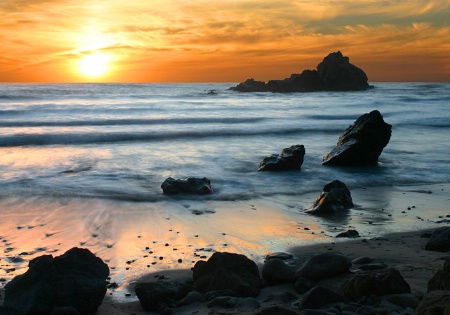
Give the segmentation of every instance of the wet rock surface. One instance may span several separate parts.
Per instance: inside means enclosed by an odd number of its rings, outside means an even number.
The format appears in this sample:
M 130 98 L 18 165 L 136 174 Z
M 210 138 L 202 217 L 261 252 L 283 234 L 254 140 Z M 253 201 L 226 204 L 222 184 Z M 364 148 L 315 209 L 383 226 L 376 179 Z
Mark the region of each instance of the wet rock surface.
M 375 110 L 361 116 L 350 126 L 346 130 L 339 138 L 335 148 L 323 156 L 323 165 L 346 166 L 362 166 L 375 165 L 384 148 L 388 143 L 390 139 L 392 126 L 384 122 L 384 119 L 379 111 Z

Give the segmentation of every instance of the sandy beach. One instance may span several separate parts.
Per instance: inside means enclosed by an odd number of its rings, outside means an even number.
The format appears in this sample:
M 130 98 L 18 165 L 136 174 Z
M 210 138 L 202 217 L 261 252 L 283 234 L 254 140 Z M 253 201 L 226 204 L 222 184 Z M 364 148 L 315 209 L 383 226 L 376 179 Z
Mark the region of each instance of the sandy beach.
M 239 253 L 245 255 L 261 266 L 266 255 L 272 252 L 288 252 L 305 259 L 319 253 L 333 251 L 342 253 L 352 259 L 362 256 L 367 256 L 390 267 L 397 268 L 410 285 L 414 294 L 420 297 L 426 292 L 427 282 L 436 271 L 442 268 L 444 253 L 425 251 L 426 238 L 421 237 L 425 232 L 448 224 L 450 186 L 441 184 L 432 186 L 382 187 L 351 190 L 355 207 L 343 216 L 331 218 L 317 218 L 303 213 L 318 196 L 319 192 L 308 195 L 299 200 L 294 196 L 280 200 L 275 197 L 264 199 L 234 202 L 230 201 L 173 200 L 156 203 L 119 203 L 106 200 L 53 200 L 38 198 L 29 200 L 28 204 L 12 199 L 3 199 L 0 225 L 2 246 L 1 267 L 2 287 L 15 276 L 26 271 L 29 260 L 44 254 L 60 255 L 74 246 L 88 248 L 110 266 L 110 283 L 116 284 L 118 288 L 109 288 L 98 314 L 145 314 L 134 292 L 134 285 L 140 281 L 149 281 L 157 275 L 164 275 L 170 279 L 174 277 L 192 277 L 191 267 L 199 260 L 206 260 L 216 251 Z M 258 300 L 262 306 L 275 304 L 266 297 L 274 292 L 289 290 L 293 292 L 292 284 L 264 288 Z M 205 303 L 196 303 L 175 309 L 174 314 L 198 314 L 210 312 Z M 334 237 L 339 233 L 350 228 L 358 230 L 362 237 L 350 240 Z M 324 280 L 329 287 L 337 287 L 346 276 Z M 19 207 L 28 211 L 18 211 Z

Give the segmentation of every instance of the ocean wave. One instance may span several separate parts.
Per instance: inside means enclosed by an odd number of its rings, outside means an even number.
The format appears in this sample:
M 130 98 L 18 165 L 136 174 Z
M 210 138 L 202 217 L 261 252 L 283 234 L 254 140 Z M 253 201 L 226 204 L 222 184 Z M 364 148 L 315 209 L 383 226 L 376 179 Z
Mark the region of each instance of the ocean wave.
M 0 127 L 66 127 L 89 126 L 116 126 L 120 125 L 124 126 L 129 125 L 156 125 L 179 124 L 207 124 L 211 123 L 228 124 L 239 124 L 254 123 L 262 121 L 266 119 L 261 117 L 251 118 L 215 118 L 212 117 L 208 118 L 182 118 L 160 119 L 103 119 L 97 120 L 55 121 L 0 121 Z M 0 111 L 1 114 L 4 111 Z
M 335 134 L 342 133 L 342 129 L 317 129 L 295 128 L 284 128 L 282 129 L 250 130 L 237 129 L 235 130 L 205 130 L 193 131 L 171 132 L 153 132 L 131 133 L 126 132 L 106 133 L 57 133 L 35 134 L 20 134 L 0 136 L 0 147 L 31 146 L 62 145 L 77 145 L 101 143 L 136 142 L 151 142 L 171 140 L 194 139 L 219 138 L 226 137 L 246 137 L 261 136 L 302 134 L 303 137 L 306 133 Z

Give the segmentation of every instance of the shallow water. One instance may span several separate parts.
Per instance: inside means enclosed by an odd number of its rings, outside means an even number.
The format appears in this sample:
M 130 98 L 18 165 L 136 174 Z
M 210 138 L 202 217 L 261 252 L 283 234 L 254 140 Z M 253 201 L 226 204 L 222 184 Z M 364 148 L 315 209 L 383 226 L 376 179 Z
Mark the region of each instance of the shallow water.
M 226 90 L 234 84 L 73 84 L 68 85 L 0 84 L 0 222 L 3 251 L 1 272 L 5 279 L 24 271 L 28 260 L 44 253 L 58 255 L 73 246 L 89 247 L 108 262 L 117 281 L 127 281 L 153 268 L 188 268 L 202 256 L 208 257 L 215 249 L 242 252 L 260 262 L 264 253 L 310 242 L 328 240 L 347 228 L 356 228 L 365 237 L 391 231 L 403 231 L 433 226 L 440 216 L 450 214 L 448 199 L 450 136 L 450 84 L 392 83 L 375 83 L 375 89 L 361 92 L 332 92 L 279 94 L 267 93 L 239 93 Z M 375 109 L 379 110 L 387 123 L 392 125 L 392 137 L 376 166 L 364 168 L 325 167 L 321 165 L 323 155 L 334 146 L 340 134 L 361 115 Z M 346 215 L 332 219 L 316 218 L 302 213 L 313 203 L 325 184 L 336 179 L 343 181 L 350 188 L 356 207 Z M 303 144 L 307 150 L 301 171 L 274 173 L 256 172 L 262 158 L 294 144 Z M 210 177 L 214 191 L 210 196 L 163 196 L 160 184 L 169 177 Z M 13 257 L 21 257 L 24 262 L 9 262 Z M 214 89 L 217 94 L 207 94 Z

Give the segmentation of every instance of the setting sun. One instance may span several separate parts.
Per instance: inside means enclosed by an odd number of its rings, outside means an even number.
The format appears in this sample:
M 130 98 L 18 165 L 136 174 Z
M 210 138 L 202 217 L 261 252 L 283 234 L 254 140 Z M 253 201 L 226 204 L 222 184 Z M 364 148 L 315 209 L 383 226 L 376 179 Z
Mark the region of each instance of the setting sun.
M 110 56 L 102 53 L 96 53 L 85 56 L 81 59 L 79 63 L 79 69 L 82 74 L 86 76 L 93 77 L 97 77 L 103 75 L 108 69 L 108 64 L 110 60 Z

